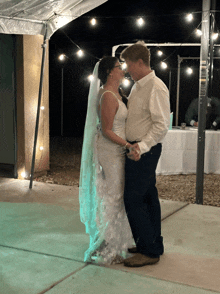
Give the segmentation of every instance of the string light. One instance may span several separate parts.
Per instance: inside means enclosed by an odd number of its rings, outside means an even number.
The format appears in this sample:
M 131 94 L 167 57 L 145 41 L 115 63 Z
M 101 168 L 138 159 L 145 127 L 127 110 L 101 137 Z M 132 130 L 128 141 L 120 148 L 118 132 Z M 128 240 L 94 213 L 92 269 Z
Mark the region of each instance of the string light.
M 62 54 L 57 58 L 61 61 L 65 60 L 65 54 Z
M 40 150 L 43 150 L 45 148 L 42 146 L 40 146 Z
M 193 19 L 193 15 L 191 13 L 186 16 L 187 21 L 191 22 Z
M 95 26 L 96 24 L 96 19 L 94 18 L 92 18 L 90 22 L 91 24 L 91 25 Z
M 80 57 L 84 56 L 83 55 L 83 51 L 80 49 L 79 51 L 78 49 L 77 55 Z
M 89 81 L 91 82 L 94 78 L 94 76 L 93 75 L 89 75 L 88 78 Z
M 26 178 L 26 173 L 24 172 L 22 172 L 21 175 L 23 178 Z
M 44 110 L 46 108 L 43 106 L 41 106 L 41 110 Z
M 122 82 L 123 86 L 127 87 L 131 84 L 130 83 L 129 79 L 125 78 L 124 78 Z
M 213 33 L 212 38 L 214 40 L 216 40 L 218 37 L 218 33 Z
M 121 64 L 122 69 L 125 70 L 127 68 L 127 64 L 125 62 Z
M 202 35 L 202 31 L 198 29 L 196 29 L 196 33 L 199 37 L 200 36 Z
M 188 67 L 186 71 L 188 75 L 191 75 L 193 72 L 192 68 Z
M 137 23 L 139 26 L 143 26 L 144 22 L 143 18 L 139 18 L 137 21 Z
M 77 51 L 77 55 L 80 57 L 82 57 L 84 55 L 84 51 L 81 50 L 79 46 L 72 41 L 64 32 L 64 33 L 70 40 L 75 45 L 80 49 Z M 145 22 L 143 18 L 141 17 L 137 19 L 137 23 L 139 26 L 143 26 Z M 188 14 L 184 16 L 188 21 L 192 21 L 193 19 L 193 14 L 191 13 Z M 196 29 L 195 31 L 197 35 L 201 36 L 202 35 L 202 31 L 200 29 Z M 97 23 L 95 18 L 92 18 L 90 21 L 91 25 L 95 25 Z M 161 62 L 161 66 L 164 70 L 165 69 L 168 67 L 166 63 L 165 62 Z M 217 33 L 216 33 L 212 35 L 212 37 L 215 41 L 217 39 L 219 34 Z M 63 60 L 67 57 L 63 54 L 62 53 L 59 57 L 60 60 Z M 123 70 L 125 70 L 127 66 L 126 63 L 122 63 L 121 65 Z M 158 56 L 162 56 L 164 53 L 160 50 L 158 50 L 157 53 Z M 124 85 L 129 83 L 129 80 L 127 79 L 126 78 L 123 82 Z M 188 74 L 192 74 L 192 69 L 188 69 L 187 72 Z M 93 78 L 91 74 L 89 77 L 88 75 L 88 79 L 90 82 Z M 219 51 L 220 53 L 220 50 Z
M 165 69 L 167 68 L 167 64 L 165 62 L 161 62 L 161 66 L 164 70 Z

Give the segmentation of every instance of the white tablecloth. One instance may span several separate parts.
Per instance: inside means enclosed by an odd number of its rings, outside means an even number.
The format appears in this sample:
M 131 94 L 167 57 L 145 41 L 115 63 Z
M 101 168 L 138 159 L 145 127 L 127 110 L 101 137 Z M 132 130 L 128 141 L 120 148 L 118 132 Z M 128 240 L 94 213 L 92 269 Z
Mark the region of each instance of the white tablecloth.
M 169 130 L 162 144 L 162 153 L 158 163 L 156 173 L 159 174 L 169 175 L 170 174 L 185 174 L 196 173 L 197 151 L 198 129 L 188 128 L 190 129 L 183 130 L 177 129 Z M 220 131 L 216 131 L 206 130 L 205 149 L 205 160 L 204 173 L 211 173 L 220 174 Z

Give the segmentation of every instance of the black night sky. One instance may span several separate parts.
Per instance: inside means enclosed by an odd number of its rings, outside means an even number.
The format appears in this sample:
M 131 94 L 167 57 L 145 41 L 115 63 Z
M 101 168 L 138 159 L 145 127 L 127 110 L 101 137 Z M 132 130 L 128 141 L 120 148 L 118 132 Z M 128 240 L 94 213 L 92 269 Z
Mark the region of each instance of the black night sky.
M 49 43 L 50 57 L 50 136 L 57 136 L 61 135 L 61 68 L 63 67 L 64 77 L 63 81 L 64 119 L 64 136 L 82 137 L 86 113 L 89 86 L 88 75 L 92 73 L 95 63 L 105 55 L 112 55 L 112 46 L 120 44 L 133 43 L 139 40 L 143 40 L 147 43 L 200 43 L 200 37 L 196 36 L 195 29 L 201 27 L 202 0 L 189 1 L 190 0 L 174 2 L 161 0 L 149 1 L 134 1 L 126 0 L 114 1 L 110 0 L 66 25 L 52 36 Z M 200 47 L 179 46 L 173 47 L 161 47 L 164 56 L 158 57 L 156 53 L 159 47 L 149 46 L 151 53 L 151 67 L 170 89 L 171 110 L 175 117 L 177 82 L 177 55 L 184 57 L 200 57 Z M 179 123 L 183 122 L 186 111 L 192 99 L 198 97 L 199 85 L 199 60 L 184 60 L 181 65 Z M 213 86 L 212 95 L 220 98 L 220 59 L 214 60 Z M 220 30 L 220 3 L 216 3 L 215 11 L 215 32 Z M 136 22 L 138 17 L 142 17 L 145 23 L 143 27 L 137 27 Z M 78 45 L 85 53 L 83 57 L 79 58 L 76 53 L 78 49 Z M 185 18 L 187 13 L 193 13 L 193 21 L 187 22 Z M 58 61 L 58 57 L 61 53 L 69 57 L 63 62 Z M 193 70 L 193 75 L 187 76 L 185 70 L 189 65 Z M 220 47 L 215 47 L 214 57 L 220 57 Z M 161 69 L 160 63 L 163 59 L 168 65 L 167 69 Z M 98 21 L 96 26 L 91 26 L 90 21 L 94 17 Z M 115 52 L 118 57 L 123 47 Z M 220 45 L 220 35 L 215 43 Z

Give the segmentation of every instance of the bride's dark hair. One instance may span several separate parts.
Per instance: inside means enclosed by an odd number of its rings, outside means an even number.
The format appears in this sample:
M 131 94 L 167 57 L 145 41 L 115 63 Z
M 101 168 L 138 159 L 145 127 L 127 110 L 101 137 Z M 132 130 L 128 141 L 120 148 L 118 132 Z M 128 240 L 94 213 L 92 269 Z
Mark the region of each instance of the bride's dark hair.
M 107 80 L 108 76 L 111 71 L 115 66 L 116 62 L 118 62 L 118 58 L 117 57 L 107 56 L 102 58 L 99 64 L 98 73 L 98 77 L 101 81 L 102 84 L 105 84 Z

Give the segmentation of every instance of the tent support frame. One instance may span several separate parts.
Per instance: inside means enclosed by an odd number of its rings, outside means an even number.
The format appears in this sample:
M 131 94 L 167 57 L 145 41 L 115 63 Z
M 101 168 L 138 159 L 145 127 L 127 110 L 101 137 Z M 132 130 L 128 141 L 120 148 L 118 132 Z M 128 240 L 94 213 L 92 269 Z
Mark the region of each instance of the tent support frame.
M 43 83 L 44 75 L 45 61 L 46 51 L 47 43 L 46 45 L 47 37 L 47 25 L 45 29 L 44 40 L 42 46 L 43 51 L 42 52 L 41 72 L 40 79 L 39 89 L 38 100 L 37 112 L 36 119 L 35 132 L 32 159 L 31 172 L 30 176 L 30 180 L 29 189 L 32 189 L 32 185 L 33 181 L 35 164 L 36 152 L 37 139 L 38 135 L 39 124 L 40 112 L 40 108 L 42 95 Z
M 178 118 L 179 114 L 179 99 L 180 83 L 180 76 L 181 64 L 183 60 L 187 59 L 187 60 L 191 59 L 195 59 L 200 60 L 200 57 L 182 57 L 178 55 L 178 62 L 177 79 L 177 87 L 176 104 L 176 113 L 175 126 L 178 126 L 178 122 L 179 122 Z M 213 57 L 212 60 L 215 59 L 220 59 L 220 57 Z M 213 78 L 213 73 L 210 80 L 210 82 L 211 82 Z M 212 63 L 213 65 L 213 62 Z M 211 98 L 211 95 L 210 96 Z
M 198 129 L 197 150 L 197 154 L 196 177 L 196 204 L 203 204 L 203 196 L 204 174 L 204 169 L 205 147 L 205 134 L 206 118 L 207 102 L 209 79 L 209 58 L 210 48 L 209 44 L 210 34 L 210 0 L 203 0 L 202 11 L 202 34 L 201 38 L 200 61 L 199 89 L 198 122 Z

